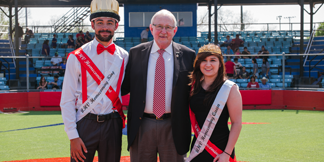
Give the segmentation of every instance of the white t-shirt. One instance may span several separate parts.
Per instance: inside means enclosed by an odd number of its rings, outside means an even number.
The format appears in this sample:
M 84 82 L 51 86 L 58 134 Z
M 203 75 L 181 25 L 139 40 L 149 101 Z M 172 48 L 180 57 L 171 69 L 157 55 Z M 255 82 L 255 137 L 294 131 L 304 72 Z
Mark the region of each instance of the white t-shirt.
M 62 63 L 62 58 L 59 56 L 55 57 L 57 56 L 55 56 L 51 58 L 51 62 L 54 62 L 52 63 L 56 65 L 59 64 L 61 61 Z

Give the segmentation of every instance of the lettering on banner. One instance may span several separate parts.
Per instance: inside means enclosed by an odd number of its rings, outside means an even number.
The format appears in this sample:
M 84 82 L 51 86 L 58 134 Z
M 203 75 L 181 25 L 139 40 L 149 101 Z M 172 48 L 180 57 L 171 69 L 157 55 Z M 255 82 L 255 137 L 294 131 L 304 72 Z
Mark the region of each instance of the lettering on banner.
M 101 78 L 100 77 L 90 64 L 90 61 L 88 60 L 84 62 L 95 76 L 101 81 Z
M 108 81 L 105 82 L 102 87 L 101 87 L 99 91 L 93 98 L 89 98 L 89 102 L 88 100 L 81 109 L 81 111 L 80 109 L 81 113 L 84 113 L 86 110 L 87 109 L 89 108 L 91 104 L 93 104 L 102 93 L 105 88 L 106 88 L 109 83 L 107 82 L 110 81 L 111 77 L 115 74 L 113 70 L 112 73 L 107 76 Z
M 205 140 L 205 139 L 210 129 L 212 123 L 215 119 L 216 118 L 212 117 L 208 124 L 206 131 L 205 130 L 204 134 L 201 138 L 203 139 L 201 140 Z
M 216 116 L 218 109 L 219 111 L 220 104 L 217 104 L 215 111 L 213 112 L 212 113 L 213 116 Z

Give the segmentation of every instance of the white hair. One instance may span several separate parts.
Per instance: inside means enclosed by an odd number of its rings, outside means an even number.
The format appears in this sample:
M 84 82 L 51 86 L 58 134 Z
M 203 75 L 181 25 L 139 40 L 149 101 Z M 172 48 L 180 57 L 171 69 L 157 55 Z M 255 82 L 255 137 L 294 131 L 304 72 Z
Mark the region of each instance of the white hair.
M 175 27 L 177 26 L 177 22 L 175 16 L 169 11 L 165 9 L 163 9 L 159 11 L 154 14 L 151 20 L 151 24 L 153 25 L 153 22 L 156 16 L 161 16 L 159 15 L 163 16 L 167 16 L 169 17 L 173 20 L 174 24 L 174 28 Z

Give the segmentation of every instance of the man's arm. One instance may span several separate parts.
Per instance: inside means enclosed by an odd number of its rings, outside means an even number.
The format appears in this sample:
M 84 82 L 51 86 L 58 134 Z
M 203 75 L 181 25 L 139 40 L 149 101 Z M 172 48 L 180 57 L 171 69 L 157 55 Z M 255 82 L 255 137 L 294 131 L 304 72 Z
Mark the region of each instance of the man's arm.
M 78 84 L 80 84 L 78 79 L 81 72 L 80 70 L 80 66 L 78 66 L 78 62 L 77 58 L 73 55 L 70 55 L 69 59 L 67 61 L 65 75 L 64 79 L 67 81 L 63 84 L 63 85 L 61 101 L 60 105 L 62 114 L 63 122 L 64 122 L 65 130 L 69 138 L 70 139 L 74 139 L 79 137 L 78 133 L 76 129 L 76 108 L 75 104 L 76 98 L 76 93 Z
M 125 71 L 125 74 L 121 89 L 121 94 L 122 96 L 128 94 L 130 91 L 130 71 L 131 67 L 132 57 L 131 57 L 134 50 L 132 48 L 129 53 L 129 56 Z

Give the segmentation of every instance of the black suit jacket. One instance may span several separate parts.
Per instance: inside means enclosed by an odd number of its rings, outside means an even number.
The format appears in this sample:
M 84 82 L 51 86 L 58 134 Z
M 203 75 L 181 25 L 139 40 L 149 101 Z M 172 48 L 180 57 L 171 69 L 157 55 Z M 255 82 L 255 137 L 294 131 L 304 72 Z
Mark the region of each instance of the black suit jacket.
M 173 76 L 172 96 L 171 103 L 172 132 L 175 145 L 178 154 L 182 155 L 188 152 L 191 139 L 191 128 L 189 114 L 189 100 L 190 86 L 188 86 L 190 80 L 188 76 L 193 69 L 193 64 L 195 57 L 195 52 L 192 50 L 182 45 L 173 42 L 174 71 Z M 130 92 L 130 99 L 127 117 L 128 122 L 127 126 L 128 142 L 128 149 L 133 144 L 139 129 L 143 116 L 146 98 L 147 78 L 148 65 L 149 57 L 153 43 L 153 41 L 144 43 L 130 49 L 129 56 L 129 60 L 126 68 L 125 75 L 122 87 L 122 96 Z

